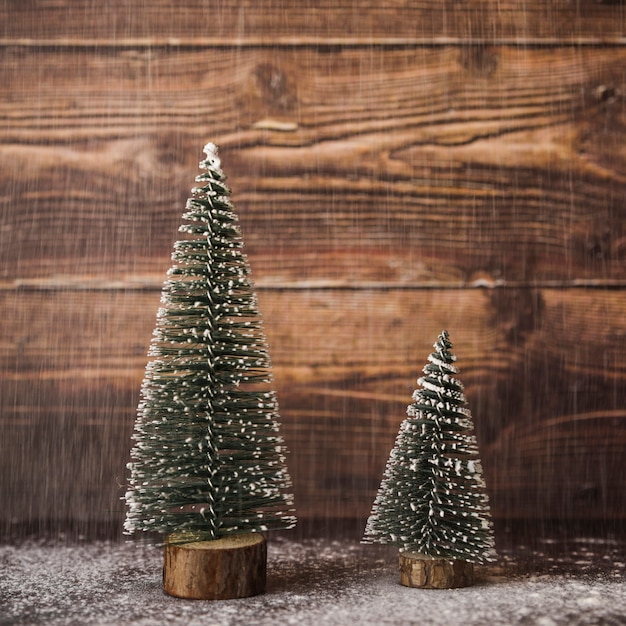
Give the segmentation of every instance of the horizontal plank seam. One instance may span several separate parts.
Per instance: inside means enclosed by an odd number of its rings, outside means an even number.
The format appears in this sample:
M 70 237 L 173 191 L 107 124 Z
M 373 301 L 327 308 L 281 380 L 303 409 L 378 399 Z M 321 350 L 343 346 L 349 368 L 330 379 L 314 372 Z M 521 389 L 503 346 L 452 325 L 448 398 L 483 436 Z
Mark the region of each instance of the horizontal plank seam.
M 88 40 L 68 38 L 51 39 L 9 38 L 0 39 L 0 48 L 68 49 L 95 50 L 109 49 L 164 48 L 174 48 L 178 50 L 245 48 L 319 48 L 323 49 L 342 48 L 410 48 L 460 46 L 547 47 L 613 47 L 626 45 L 626 36 L 615 35 L 600 37 L 595 36 L 583 37 L 479 37 L 474 38 L 444 37 L 415 38 L 393 37 L 384 38 L 334 37 L 325 38 L 315 37 L 285 37 L 269 38 L 265 37 L 237 38 L 194 38 L 187 40 L 176 38 L 144 38 L 96 39 Z
M 306 281 L 282 284 L 274 284 L 259 282 L 254 284 L 255 290 L 269 292 L 292 291 L 397 291 L 484 289 L 592 289 L 615 290 L 626 289 L 626 280 L 583 279 L 567 280 L 511 281 L 479 279 L 475 281 L 465 282 L 412 283 L 358 282 L 353 284 L 317 281 L 312 283 Z M 32 281 L 24 282 L 16 281 L 12 283 L 0 283 L 0 292 L 82 292 L 86 291 L 107 292 L 161 292 L 163 282 L 137 285 L 125 285 L 117 281 L 88 283 Z

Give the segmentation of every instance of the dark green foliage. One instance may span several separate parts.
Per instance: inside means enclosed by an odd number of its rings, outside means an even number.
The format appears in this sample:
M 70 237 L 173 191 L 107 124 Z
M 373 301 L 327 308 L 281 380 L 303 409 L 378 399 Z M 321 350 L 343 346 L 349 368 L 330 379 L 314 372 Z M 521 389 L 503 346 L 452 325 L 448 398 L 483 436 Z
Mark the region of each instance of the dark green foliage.
M 422 387 L 415 391 L 385 469 L 384 476 L 367 523 L 363 541 L 367 543 L 391 543 L 399 546 L 402 551 L 479 563 L 490 560 L 495 556 L 493 534 L 488 503 L 470 411 L 467 407 L 462 384 L 455 376 L 457 370 L 447 331 L 442 331 L 418 383 Z
M 174 245 L 173 264 L 165 281 L 142 388 L 131 456 L 125 531 L 188 532 L 196 539 L 214 539 L 229 533 L 288 528 L 295 524 L 283 441 L 279 434 L 278 405 L 274 391 L 269 387 L 272 380 L 269 354 L 236 215 L 214 145 L 205 146 L 206 160 L 199 163 L 204 172 L 195 179 L 201 185 L 193 189 L 182 218 L 187 221 L 178 229 L 187 237 Z

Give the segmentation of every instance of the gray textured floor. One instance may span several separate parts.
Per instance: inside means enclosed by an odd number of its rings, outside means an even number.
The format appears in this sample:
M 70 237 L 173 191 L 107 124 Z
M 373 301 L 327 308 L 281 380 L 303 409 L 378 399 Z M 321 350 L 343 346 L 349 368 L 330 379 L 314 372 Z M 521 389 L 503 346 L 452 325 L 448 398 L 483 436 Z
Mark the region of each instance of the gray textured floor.
M 416 590 L 398 585 L 396 552 L 377 546 L 363 546 L 354 541 L 293 540 L 274 538 L 269 541 L 268 588 L 264 596 L 219 602 L 187 601 L 165 596 L 161 586 L 162 553 L 153 546 L 104 541 L 64 543 L 29 541 L 0 546 L 0 624 L 135 625 L 174 624 L 218 626 L 232 624 L 335 624 L 364 626 L 371 624 L 464 624 L 532 624 L 541 626 L 587 624 L 626 624 L 626 583 L 623 545 L 604 540 L 582 539 L 574 541 L 566 558 L 551 556 L 548 544 L 545 553 L 530 552 L 521 557 L 503 554 L 498 564 L 477 570 L 479 580 L 473 587 L 455 590 Z

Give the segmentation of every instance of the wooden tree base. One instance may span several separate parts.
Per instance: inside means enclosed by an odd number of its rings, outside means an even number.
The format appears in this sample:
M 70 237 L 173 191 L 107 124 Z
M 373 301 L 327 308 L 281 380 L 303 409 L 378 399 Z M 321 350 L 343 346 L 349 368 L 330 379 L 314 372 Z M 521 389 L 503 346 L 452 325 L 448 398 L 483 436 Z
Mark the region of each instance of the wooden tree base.
M 471 586 L 473 582 L 473 564 L 462 560 L 450 560 L 429 557 L 415 553 L 406 552 L 399 555 L 400 580 L 401 584 L 410 587 L 436 589 L 444 589 Z
M 212 541 L 201 541 L 190 543 L 178 543 L 181 539 L 181 535 L 170 535 L 164 549 L 163 587 L 167 594 L 181 598 L 215 600 L 239 598 L 261 594 L 265 591 L 267 550 L 265 538 L 258 532 L 223 537 Z

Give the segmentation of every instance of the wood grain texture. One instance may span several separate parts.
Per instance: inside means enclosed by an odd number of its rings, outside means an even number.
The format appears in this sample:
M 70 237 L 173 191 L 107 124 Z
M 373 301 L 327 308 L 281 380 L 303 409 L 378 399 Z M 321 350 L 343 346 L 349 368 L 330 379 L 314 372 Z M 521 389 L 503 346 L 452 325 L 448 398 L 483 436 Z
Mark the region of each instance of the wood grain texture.
M 466 587 L 472 585 L 474 581 L 473 564 L 465 561 L 427 558 L 415 553 L 400 553 L 399 558 L 400 583 L 406 587 L 433 589 L 445 589 Z
M 44 2 L 13 0 L 0 6 L 0 35 L 6 39 L 33 42 L 64 42 L 103 46 L 120 45 L 129 40 L 145 39 L 146 43 L 165 42 L 176 46 L 209 39 L 228 45 L 262 44 L 266 45 L 289 44 L 345 45 L 356 42 L 367 45 L 382 41 L 401 43 L 407 40 L 433 42 L 441 39 L 484 40 L 510 39 L 515 43 L 538 39 L 564 41 L 590 39 L 597 43 L 618 41 L 623 43 L 625 14 L 623 3 L 613 0 L 582 0 L 576 3 L 565 0 L 526 0 L 522 2 L 514 0 L 424 0 L 375 2 L 371 0 L 336 0 L 289 2 L 281 0 L 224 0 L 217 3 L 208 3 L 197 0 L 155 0 L 149 3 L 118 0 L 108 3 L 106 12 L 87 0 L 73 0 L 69 2 Z
M 0 147 L 1 181 L 0 280 L 12 287 L 25 281 L 66 276 L 70 286 L 104 283 L 158 287 L 197 167 L 201 146 L 209 137 L 219 143 L 257 281 L 262 285 L 385 283 L 471 286 L 474 282 L 510 283 L 624 281 L 626 168 L 626 49 L 514 49 L 500 46 L 469 54 L 454 46 L 435 49 L 321 52 L 216 50 L 137 54 L 122 50 L 104 56 L 96 52 L 2 52 L 0 114 L 6 124 Z
M 623 355 L 626 345 L 623 321 L 626 295 L 622 290 L 494 289 L 260 291 L 259 295 L 274 366 L 282 419 L 282 432 L 289 449 L 288 466 L 293 479 L 298 514 L 306 520 L 315 517 L 364 519 L 368 515 L 387 458 L 433 340 L 444 326 L 450 331 L 477 432 L 495 517 L 623 517 L 623 450 L 626 443 L 626 423 Z M 2 309 L 16 312 L 4 322 L 0 356 L 3 433 L 0 454 L 0 489 L 7 497 L 15 519 L 121 519 L 125 476 L 138 393 L 159 295 L 156 292 L 21 292 L 17 309 L 7 300 L 16 295 L 3 293 Z
M 245 533 L 245 534 L 228 536 L 212 541 L 200 541 L 188 543 L 174 543 L 180 536 L 170 535 L 164 547 L 163 587 L 165 592 L 175 597 L 199 600 L 223 600 L 248 597 L 264 593 L 266 584 L 267 547 L 265 538 L 257 533 Z
M 238 211 L 269 337 L 299 518 L 325 518 L 330 529 L 337 518 L 365 520 L 417 378 L 438 332 L 450 330 L 476 426 L 495 518 L 625 519 L 626 376 L 623 313 L 626 306 L 626 7 L 623 2 L 504 0 L 278 2 L 274 0 L 111 2 L 107 11 L 87 0 L 11 1 L 0 3 L 0 305 L 4 314 L 0 335 L 0 525 L 58 521 L 122 523 L 125 463 L 161 285 L 204 142 L 218 142 Z

